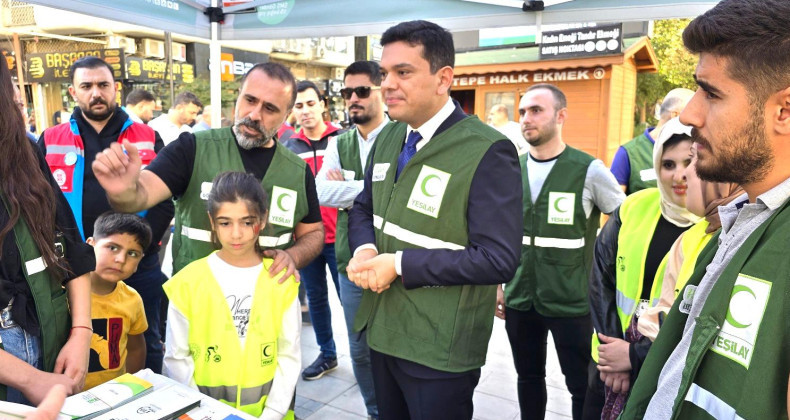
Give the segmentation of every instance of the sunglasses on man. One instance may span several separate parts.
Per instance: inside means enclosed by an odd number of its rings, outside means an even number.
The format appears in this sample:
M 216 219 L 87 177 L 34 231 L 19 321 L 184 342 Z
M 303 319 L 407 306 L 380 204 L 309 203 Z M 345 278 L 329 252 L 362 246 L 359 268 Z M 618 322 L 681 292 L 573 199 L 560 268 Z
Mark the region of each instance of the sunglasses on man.
M 347 87 L 340 90 L 340 93 L 343 99 L 347 100 L 351 99 L 353 93 L 356 93 L 357 97 L 361 99 L 368 98 L 373 90 L 378 90 L 382 89 L 378 86 L 359 86 L 354 88 L 349 88 Z

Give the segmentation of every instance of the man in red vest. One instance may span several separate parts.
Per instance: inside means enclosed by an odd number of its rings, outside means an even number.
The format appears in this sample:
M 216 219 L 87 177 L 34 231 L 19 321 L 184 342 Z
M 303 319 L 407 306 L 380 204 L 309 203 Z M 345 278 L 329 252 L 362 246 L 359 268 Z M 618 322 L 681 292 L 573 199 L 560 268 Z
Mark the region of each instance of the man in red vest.
M 111 209 L 104 190 L 96 179 L 91 166 L 95 156 L 113 143 L 127 139 L 138 147 L 144 165 L 149 164 L 164 145 L 158 134 L 148 126 L 134 122 L 116 103 L 117 90 L 112 68 L 104 61 L 95 57 L 84 57 L 74 62 L 70 70 L 72 81 L 69 91 L 78 105 L 72 113 L 70 121 L 48 129 L 41 134 L 38 145 L 46 159 L 55 179 L 70 205 L 83 239 L 92 237 L 94 221 L 103 213 Z M 147 348 L 146 367 L 161 374 L 163 350 L 159 328 L 159 306 L 164 293 L 161 286 L 166 279 L 162 272 L 158 258 L 159 243 L 174 214 L 173 203 L 168 200 L 147 211 L 143 216 L 151 226 L 154 239 L 140 262 L 136 273 L 125 281 L 142 296 L 149 328 L 145 333 Z

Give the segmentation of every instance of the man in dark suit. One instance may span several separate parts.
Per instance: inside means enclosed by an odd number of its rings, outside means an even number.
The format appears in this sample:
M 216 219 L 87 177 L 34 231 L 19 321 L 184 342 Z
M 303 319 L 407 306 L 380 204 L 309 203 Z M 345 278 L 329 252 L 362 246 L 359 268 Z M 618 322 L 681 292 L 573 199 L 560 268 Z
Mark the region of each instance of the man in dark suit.
M 519 260 L 522 223 L 522 185 L 516 149 L 504 135 L 472 116 L 465 115 L 460 106 L 448 97 L 453 78 L 454 50 L 451 33 L 428 21 L 403 22 L 387 30 L 382 37 L 382 91 L 391 118 L 399 122 L 386 127 L 380 134 L 364 180 L 364 188 L 349 213 L 349 243 L 354 255 L 348 266 L 349 279 L 366 290 L 356 318 L 356 329 L 366 329 L 371 353 L 375 389 L 381 419 L 471 419 L 473 411 L 472 396 L 478 382 L 493 324 L 497 284 L 511 280 Z

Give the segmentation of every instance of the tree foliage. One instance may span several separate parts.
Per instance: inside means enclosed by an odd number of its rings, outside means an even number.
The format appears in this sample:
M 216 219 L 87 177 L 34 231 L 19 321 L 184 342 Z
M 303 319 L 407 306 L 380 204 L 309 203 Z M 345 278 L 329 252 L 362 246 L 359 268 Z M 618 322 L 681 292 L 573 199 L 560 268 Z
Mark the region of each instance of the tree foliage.
M 636 101 L 637 108 L 636 123 L 655 123 L 653 116 L 654 106 L 669 90 L 680 87 L 695 89 L 696 85 L 693 78 L 697 57 L 689 52 L 684 46 L 682 40 L 682 32 L 689 23 L 691 19 L 669 19 L 654 21 L 654 36 L 650 39 L 658 61 L 658 73 L 638 73 L 637 78 L 637 90 Z

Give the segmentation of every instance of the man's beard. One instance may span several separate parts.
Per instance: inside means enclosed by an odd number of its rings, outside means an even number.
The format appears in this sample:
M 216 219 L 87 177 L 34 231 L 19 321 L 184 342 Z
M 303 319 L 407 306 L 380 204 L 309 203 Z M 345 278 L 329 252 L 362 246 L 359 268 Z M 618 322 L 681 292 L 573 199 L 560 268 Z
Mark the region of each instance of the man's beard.
M 718 142 L 714 149 L 709 141 L 701 135 L 696 128 L 692 129 L 692 139 L 703 147 L 696 164 L 696 170 L 700 179 L 711 182 L 732 183 L 743 185 L 761 181 L 773 168 L 775 160 L 765 134 L 764 123 L 760 117 L 752 117 L 740 131 L 729 134 Z
M 358 125 L 362 125 L 366 124 L 372 120 L 372 116 L 365 113 L 364 112 L 364 108 L 358 107 L 353 107 L 349 109 L 349 119 L 352 123 Z M 352 115 L 350 111 L 353 109 L 358 109 L 363 112 L 353 114 Z
M 237 142 L 242 149 L 249 150 L 258 147 L 263 147 L 273 140 L 277 132 L 277 127 L 269 131 L 262 129 L 259 122 L 251 120 L 248 116 L 242 119 L 237 119 L 234 124 L 233 129 Z M 244 133 L 239 127 L 244 126 L 260 133 L 255 137 L 251 137 Z
M 556 133 L 556 115 L 549 123 L 544 126 L 546 128 L 536 127 L 538 132 L 537 136 L 531 139 L 525 136 L 525 139 L 529 145 L 533 147 L 537 147 L 542 145 L 548 142 L 555 137 Z M 522 130 L 522 135 L 524 134 Z
M 90 102 L 88 106 L 84 107 L 80 107 L 83 114 L 87 119 L 95 121 L 103 121 L 110 117 L 115 110 L 116 106 L 115 102 L 109 103 L 100 98 L 97 98 Z M 105 111 L 101 112 L 93 112 L 90 107 L 97 104 L 105 104 Z

